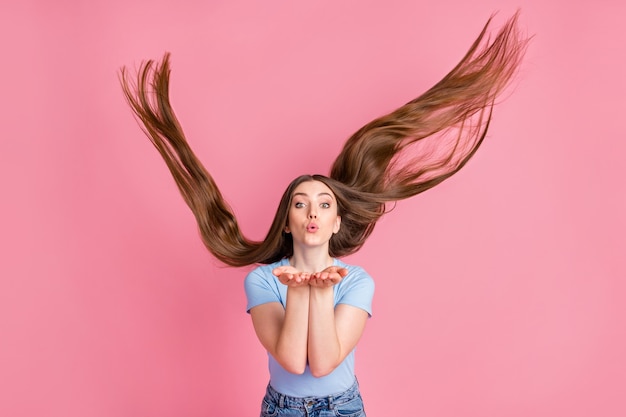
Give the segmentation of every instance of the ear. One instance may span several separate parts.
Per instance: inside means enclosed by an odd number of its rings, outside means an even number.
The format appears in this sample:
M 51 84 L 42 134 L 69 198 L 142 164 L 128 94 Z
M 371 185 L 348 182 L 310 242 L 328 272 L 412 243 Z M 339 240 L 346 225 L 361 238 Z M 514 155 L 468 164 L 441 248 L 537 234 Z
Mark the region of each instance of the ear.
M 286 225 L 284 229 L 285 233 L 290 233 L 290 230 L 288 225 Z
M 337 216 L 333 230 L 333 234 L 335 234 L 340 230 L 341 220 L 341 216 Z

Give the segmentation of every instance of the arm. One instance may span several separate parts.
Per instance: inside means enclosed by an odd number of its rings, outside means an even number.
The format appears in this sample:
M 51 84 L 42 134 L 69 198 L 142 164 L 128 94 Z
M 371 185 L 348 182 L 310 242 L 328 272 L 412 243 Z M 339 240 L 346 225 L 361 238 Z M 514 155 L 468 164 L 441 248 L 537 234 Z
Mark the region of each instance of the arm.
M 310 290 L 308 284 L 308 276 L 298 275 L 297 280 L 291 273 L 292 277 L 280 276 L 281 282 L 288 284 L 286 307 L 277 302 L 265 303 L 252 308 L 250 312 L 254 328 L 258 338 L 264 347 L 285 370 L 299 375 L 304 372 L 307 360 L 307 346 Z
M 311 280 L 309 312 L 308 347 L 308 359 L 311 372 L 315 377 L 325 376 L 333 371 L 355 347 L 363 332 L 369 315 L 365 310 L 346 304 L 340 304 L 334 309 L 334 299 L 333 286 L 347 274 L 347 270 L 344 269 L 338 272 L 333 270 L 330 278 L 321 279 L 319 275 Z M 325 279 L 333 279 L 332 285 Z M 335 272 L 340 276 L 331 276 Z

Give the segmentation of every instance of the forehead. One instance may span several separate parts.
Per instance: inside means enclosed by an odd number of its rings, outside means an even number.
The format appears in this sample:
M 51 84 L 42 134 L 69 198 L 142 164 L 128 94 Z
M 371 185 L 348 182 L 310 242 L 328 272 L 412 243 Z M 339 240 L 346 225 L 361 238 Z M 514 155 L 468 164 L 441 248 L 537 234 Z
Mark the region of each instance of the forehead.
M 306 181 L 300 184 L 295 188 L 293 192 L 292 197 L 296 195 L 305 195 L 310 197 L 314 197 L 320 195 L 320 194 L 329 195 L 334 199 L 334 194 L 331 189 L 322 182 L 313 180 L 314 181 Z

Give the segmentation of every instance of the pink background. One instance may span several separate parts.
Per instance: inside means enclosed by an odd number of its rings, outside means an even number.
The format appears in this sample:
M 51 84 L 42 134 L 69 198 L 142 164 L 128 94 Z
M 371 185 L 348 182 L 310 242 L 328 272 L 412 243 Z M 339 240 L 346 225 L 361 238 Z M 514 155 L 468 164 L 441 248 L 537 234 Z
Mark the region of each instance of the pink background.
M 495 28 L 521 6 L 521 24 L 534 38 L 514 89 L 497 108 L 489 136 L 481 150 L 460 174 L 431 191 L 403 203 L 381 221 L 363 250 L 346 261 L 364 266 L 377 281 L 374 315 L 359 346 L 356 365 L 369 416 L 626 416 L 626 307 L 624 151 L 626 7 L 624 1 L 314 1 L 187 1 L 181 0 L 31 1 L 0 5 L 2 158 L 0 176 L 2 195 L 0 285 L 0 415 L 66 417 L 256 416 L 267 380 L 266 358 L 246 314 L 242 280 L 247 269 L 221 268 L 202 247 L 193 221 L 160 157 L 142 134 L 123 99 L 117 78 L 118 68 L 172 52 L 172 101 L 193 147 L 215 177 L 251 238 L 264 236 L 283 188 L 301 173 L 326 173 L 344 140 L 363 124 L 415 97 L 439 80 L 462 56 L 491 13 L 498 10 Z

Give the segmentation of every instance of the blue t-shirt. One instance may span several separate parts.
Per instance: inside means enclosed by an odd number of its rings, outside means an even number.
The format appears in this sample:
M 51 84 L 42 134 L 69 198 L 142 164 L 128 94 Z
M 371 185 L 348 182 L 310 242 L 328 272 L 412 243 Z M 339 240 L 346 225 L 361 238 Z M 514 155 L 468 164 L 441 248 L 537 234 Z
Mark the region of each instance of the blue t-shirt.
M 340 393 L 351 387 L 355 381 L 354 364 L 354 349 L 335 370 L 326 376 L 317 378 L 312 375 L 307 364 L 304 374 L 299 375 L 288 372 L 268 353 L 269 361 L 270 383 L 273 388 L 283 394 L 296 397 L 323 396 Z M 290 265 L 287 258 L 273 264 L 260 266 L 251 271 L 246 277 L 244 283 L 247 299 L 247 311 L 258 305 L 271 302 L 280 302 L 285 309 L 286 304 L 287 286 L 283 284 L 271 273 L 275 267 Z M 358 266 L 347 265 L 338 259 L 334 259 L 334 265 L 347 268 L 349 272 L 334 288 L 334 305 L 341 304 L 347 304 L 365 310 L 371 317 L 372 311 L 371 307 L 374 291 L 374 281 L 365 270 Z

